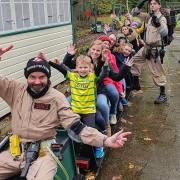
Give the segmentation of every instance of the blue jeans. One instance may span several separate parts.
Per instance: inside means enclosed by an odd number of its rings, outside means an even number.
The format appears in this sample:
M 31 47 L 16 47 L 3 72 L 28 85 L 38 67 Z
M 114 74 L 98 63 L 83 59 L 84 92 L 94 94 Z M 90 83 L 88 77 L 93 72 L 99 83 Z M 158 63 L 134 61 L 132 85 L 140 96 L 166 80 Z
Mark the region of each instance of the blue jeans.
M 100 112 L 106 123 L 106 125 L 109 121 L 109 108 L 107 96 L 103 94 L 99 94 L 97 95 L 97 99 L 96 106 L 98 111 L 100 111 Z
M 123 91 L 125 94 L 126 96 L 126 82 L 124 78 L 120 81 L 122 83 L 123 87 Z
M 91 113 L 87 114 L 79 114 L 81 119 L 81 122 L 89 127 L 91 127 L 95 128 L 95 113 Z
M 105 89 L 107 94 L 108 99 L 109 98 L 111 106 L 110 109 L 110 114 L 117 114 L 117 108 L 119 100 L 119 93 L 116 88 L 114 84 L 107 84 L 109 85 L 105 85 Z
M 67 100 L 70 104 L 71 106 L 71 100 L 72 102 L 71 96 L 66 97 Z
M 99 127 L 101 131 L 105 131 L 106 129 L 106 122 L 101 113 L 97 108 L 95 116 L 95 121 L 96 123 Z

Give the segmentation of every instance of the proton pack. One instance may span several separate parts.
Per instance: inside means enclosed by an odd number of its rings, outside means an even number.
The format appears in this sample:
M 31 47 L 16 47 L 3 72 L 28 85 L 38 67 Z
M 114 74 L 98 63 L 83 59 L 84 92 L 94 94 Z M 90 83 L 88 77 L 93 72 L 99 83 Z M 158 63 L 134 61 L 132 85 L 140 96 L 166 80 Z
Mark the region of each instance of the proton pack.
M 173 35 L 175 30 L 176 24 L 176 14 L 180 13 L 180 8 L 176 9 L 161 8 L 161 12 L 164 17 L 166 18 L 167 22 L 168 31 L 168 35 L 164 37 L 162 37 L 162 41 L 164 46 L 170 45 L 174 38 Z

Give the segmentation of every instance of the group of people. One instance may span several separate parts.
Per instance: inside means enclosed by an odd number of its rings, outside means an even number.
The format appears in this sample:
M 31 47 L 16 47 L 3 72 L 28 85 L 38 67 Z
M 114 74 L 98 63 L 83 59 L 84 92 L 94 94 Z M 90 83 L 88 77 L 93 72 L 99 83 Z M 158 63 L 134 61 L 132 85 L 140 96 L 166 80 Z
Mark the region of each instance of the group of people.
M 90 45 L 87 53 L 76 56 L 76 47 L 72 44 L 69 45 L 65 57 L 61 63 L 57 58 L 53 61 L 48 61 L 44 54 L 40 53 L 35 57 L 29 60 L 24 70 L 24 74 L 27 80 L 27 84 L 22 84 L 15 80 L 8 79 L 7 77 L 0 76 L 0 97 L 7 102 L 11 108 L 12 118 L 12 133 L 20 136 L 20 144 L 25 144 L 38 141 L 49 143 L 55 139 L 56 129 L 61 124 L 67 131 L 69 136 L 76 142 L 82 142 L 102 149 L 103 146 L 114 148 L 122 147 L 127 140 L 127 136 L 132 132 L 123 132 L 123 129 L 112 136 L 111 125 L 117 125 L 117 113 L 123 110 L 123 106 L 128 105 L 127 94 L 127 86 L 132 83 L 131 90 L 142 93 L 139 81 L 139 77 L 144 63 L 147 62 L 155 84 L 160 88 L 160 95 L 155 101 L 156 104 L 160 104 L 166 101 L 165 87 L 166 81 L 165 73 L 159 55 L 159 48 L 161 45 L 161 37 L 167 35 L 168 31 L 166 19 L 162 15 L 160 11 L 160 4 L 159 0 L 149 0 L 150 8 L 153 14 L 142 14 L 141 10 L 144 4 L 148 0 L 142 0 L 131 13 L 141 18 L 146 24 L 146 29 L 144 36 L 143 43 L 139 45 L 137 38 L 133 39 L 136 33 L 134 29 L 126 25 L 122 27 L 122 37 L 115 34 L 105 35 L 101 36 Z M 53 179 L 56 172 L 57 166 L 56 162 L 51 155 L 47 148 L 43 148 L 44 155 L 35 159 L 30 167 L 27 175 L 27 179 Z M 24 155 L 27 153 L 25 148 L 19 157 L 13 157 L 9 149 L 0 153 L 0 179 L 5 179 L 20 172 L 24 168 L 25 164 Z M 67 98 L 61 93 L 53 88 L 50 80 L 51 74 L 51 70 L 50 66 L 58 70 L 70 83 L 70 92 Z M 0 61 L 3 55 L 14 47 L 10 45 L 7 49 L 0 48 Z
M 164 103 L 167 99 L 165 91 L 165 86 L 167 81 L 166 78 L 165 71 L 163 67 L 163 60 L 165 53 L 164 47 L 165 45 L 164 39 L 168 38 L 168 29 L 167 20 L 161 11 L 161 6 L 159 0 L 141 0 L 137 5 L 132 11 L 131 14 L 126 14 L 126 18 L 122 27 L 120 31 L 117 35 L 119 39 L 119 42 L 123 41 L 127 41 L 133 45 L 134 53 L 133 60 L 133 64 L 131 68 L 131 73 L 133 76 L 133 83 L 134 89 L 138 90 L 139 93 L 142 93 L 139 81 L 139 77 L 144 66 L 146 61 L 152 76 L 155 85 L 160 88 L 160 94 L 154 102 L 155 104 L 159 104 Z M 148 1 L 150 9 L 149 13 L 142 13 L 143 5 Z M 141 26 L 138 26 L 138 23 L 131 18 L 134 16 L 138 17 L 141 21 Z

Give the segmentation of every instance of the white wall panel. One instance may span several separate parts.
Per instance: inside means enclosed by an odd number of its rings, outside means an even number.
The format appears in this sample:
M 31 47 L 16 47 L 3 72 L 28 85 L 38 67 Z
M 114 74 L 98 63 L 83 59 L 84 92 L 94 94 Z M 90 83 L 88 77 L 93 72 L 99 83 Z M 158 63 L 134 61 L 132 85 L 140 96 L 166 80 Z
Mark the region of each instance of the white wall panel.
M 7 47 L 10 43 L 14 45 L 14 49 L 4 55 L 2 60 L 0 63 L 0 74 L 7 77 L 12 79 L 16 79 L 22 82 L 26 83 L 26 79 L 24 77 L 24 68 L 27 62 L 27 60 L 37 55 L 38 52 L 43 51 L 46 55 L 49 60 L 53 60 L 56 57 L 60 57 L 61 61 L 62 60 L 66 52 L 68 44 L 72 42 L 72 25 L 68 25 L 59 27 L 52 28 L 36 31 L 13 35 L 1 37 L 0 42 L 3 47 Z M 52 68 L 52 75 L 51 79 L 53 86 L 57 85 L 65 79 L 62 74 Z M 0 99 L 0 118 L 9 112 L 9 108 L 5 102 Z

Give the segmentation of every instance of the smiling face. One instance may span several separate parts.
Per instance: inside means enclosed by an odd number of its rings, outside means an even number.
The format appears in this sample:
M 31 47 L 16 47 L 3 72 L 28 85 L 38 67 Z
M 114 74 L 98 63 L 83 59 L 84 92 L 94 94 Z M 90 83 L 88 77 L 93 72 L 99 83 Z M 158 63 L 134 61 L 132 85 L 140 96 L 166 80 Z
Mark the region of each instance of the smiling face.
M 121 30 L 124 35 L 130 34 L 129 33 L 129 28 L 125 26 L 123 26 Z
M 76 70 L 81 77 L 85 77 L 86 76 L 90 73 L 92 65 L 91 60 L 88 56 L 82 55 L 80 55 L 76 60 Z
M 88 63 L 82 62 L 84 63 L 79 63 L 76 65 L 76 69 L 78 73 L 81 77 L 84 77 L 88 75 L 90 71 L 90 65 Z
M 109 38 L 111 41 L 111 46 L 115 45 L 116 41 L 116 37 L 115 34 L 111 34 L 109 37 Z
M 102 44 L 95 44 L 91 46 L 89 52 L 90 57 L 94 60 L 97 60 L 100 56 L 102 52 Z
M 48 83 L 48 78 L 45 73 L 41 72 L 32 72 L 27 78 L 28 87 L 29 85 L 35 93 L 36 91 L 37 93 L 42 91 L 42 90 Z
M 110 42 L 108 41 L 103 41 L 103 48 L 105 49 L 109 49 L 110 47 Z
M 127 44 L 125 44 L 123 48 L 123 55 L 127 57 L 131 54 L 132 50 L 132 47 Z
M 126 39 L 125 38 L 121 38 L 121 40 L 120 38 L 118 44 L 119 42 L 119 46 L 123 47 L 125 45 L 126 41 Z

